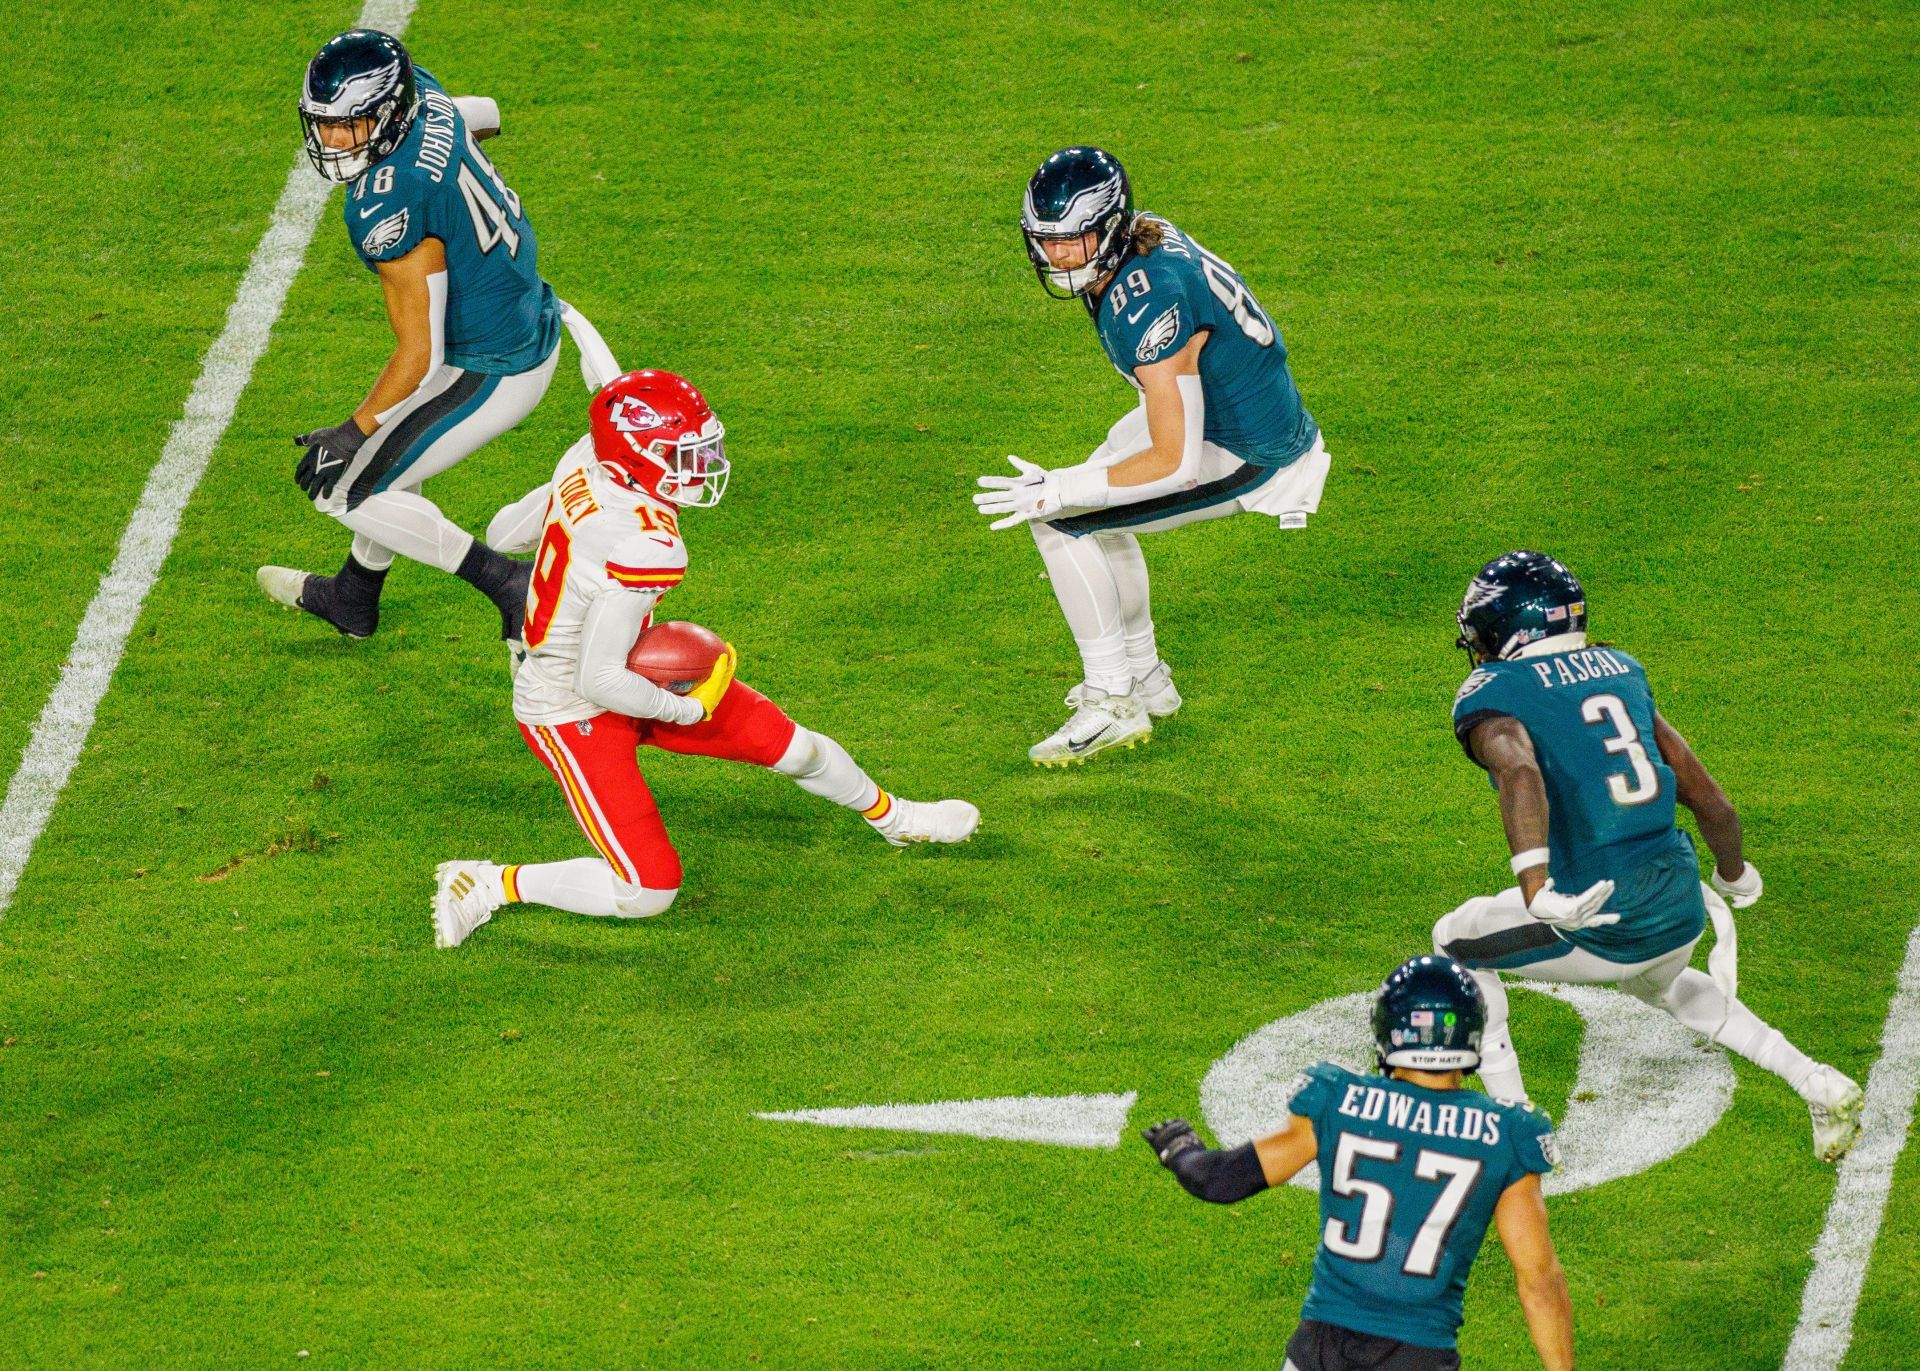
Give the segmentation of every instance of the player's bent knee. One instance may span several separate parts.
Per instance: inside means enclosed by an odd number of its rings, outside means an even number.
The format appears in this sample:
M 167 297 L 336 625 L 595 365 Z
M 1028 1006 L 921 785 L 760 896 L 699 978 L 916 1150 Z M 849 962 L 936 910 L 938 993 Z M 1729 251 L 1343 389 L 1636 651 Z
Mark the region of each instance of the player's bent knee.
M 672 905 L 678 894 L 678 884 L 671 888 L 653 888 L 636 883 L 616 882 L 614 893 L 614 915 L 620 918 L 639 918 L 650 917 L 663 912 Z
M 774 764 L 772 769 L 783 775 L 794 778 L 816 777 L 825 768 L 828 760 L 825 751 L 819 744 L 818 736 L 805 727 L 797 727 L 785 751 Z

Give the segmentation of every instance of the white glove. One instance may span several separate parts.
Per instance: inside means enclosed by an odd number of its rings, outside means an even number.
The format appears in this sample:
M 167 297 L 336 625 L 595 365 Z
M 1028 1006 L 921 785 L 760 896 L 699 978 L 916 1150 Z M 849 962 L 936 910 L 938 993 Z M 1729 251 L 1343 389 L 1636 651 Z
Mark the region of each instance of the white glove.
M 989 526 L 996 531 L 1032 521 L 1050 519 L 1066 508 L 1100 508 L 1108 504 L 1108 479 L 1105 471 L 1081 465 L 1051 471 L 1012 454 L 1008 458 L 1018 475 L 1011 477 L 984 475 L 976 482 L 984 489 L 972 497 L 981 514 L 1000 517 Z
M 1760 874 L 1750 861 L 1745 863 L 1739 876 L 1731 881 L 1725 880 L 1715 868 L 1710 875 L 1710 885 L 1735 909 L 1744 909 L 1756 903 L 1763 891 L 1763 883 Z
M 1569 931 L 1612 924 L 1619 921 L 1620 914 L 1601 912 L 1615 890 L 1615 882 L 1608 880 L 1599 881 L 1578 895 L 1566 894 L 1555 890 L 1550 878 L 1535 895 L 1527 907 L 1529 915 L 1538 921 L 1564 931 Z

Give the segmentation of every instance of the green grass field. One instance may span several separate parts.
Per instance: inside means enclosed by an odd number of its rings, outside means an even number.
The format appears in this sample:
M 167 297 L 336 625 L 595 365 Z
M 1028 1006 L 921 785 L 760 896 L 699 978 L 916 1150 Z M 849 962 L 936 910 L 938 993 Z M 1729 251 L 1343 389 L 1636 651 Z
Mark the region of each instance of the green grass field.
M 551 782 L 515 736 L 491 609 L 451 578 L 403 563 L 390 578 L 379 636 L 353 644 L 262 600 L 251 572 L 268 560 L 332 570 L 346 542 L 293 488 L 290 434 L 344 415 L 388 353 L 378 292 L 329 211 L 0 931 L 0 1365 L 644 1366 L 1276 1366 L 1305 1290 L 1317 1225 L 1311 1197 L 1289 1190 L 1226 1211 L 1189 1201 L 1130 1136 L 1118 1152 L 765 1123 L 756 1110 L 1137 1089 L 1131 1127 L 1196 1108 L 1207 1066 L 1270 1019 L 1373 985 L 1450 907 L 1507 879 L 1494 798 L 1451 739 L 1453 609 L 1472 570 L 1510 545 L 1552 549 L 1586 579 L 1597 631 L 1646 661 L 1663 707 L 1739 802 L 1768 897 L 1742 919 L 1742 998 L 1812 1053 L 1864 1079 L 1915 917 L 1920 593 L 1913 584 L 1920 270 L 1920 17 L 1903 5 L 1584 5 L 1559 17 L 1449 5 L 867 6 L 800 15 L 724 0 L 700 8 L 420 3 L 406 42 L 450 90 L 496 96 L 507 130 L 489 149 L 539 227 L 542 270 L 622 356 L 693 376 L 725 417 L 736 472 L 724 505 L 686 518 L 694 571 L 669 608 L 727 633 L 748 678 L 906 795 L 962 794 L 987 815 L 969 847 L 900 852 L 778 779 L 681 758 L 646 763 L 689 875 L 670 914 L 635 926 L 515 909 L 455 953 L 434 952 L 427 908 L 439 859 L 553 860 L 585 850 Z M 93 0 L 17 15 L 0 34 L 0 216 L 11 345 L 0 379 L 0 583 L 11 587 L 0 761 L 10 775 L 299 149 L 293 101 L 304 62 L 350 7 Z M 1320 513 L 1304 535 L 1241 518 L 1150 540 L 1158 624 L 1190 703 L 1144 750 L 1057 775 L 1025 761 L 1079 670 L 1026 536 L 988 533 L 966 496 L 1005 453 L 1077 461 L 1131 402 L 1076 307 L 1044 299 L 1016 239 L 1020 186 L 1040 156 L 1078 140 L 1121 154 L 1141 198 L 1237 265 L 1280 325 L 1336 461 Z M 1551 1205 L 1585 1367 L 1779 1367 L 1833 1187 L 1790 1091 L 1741 1062 L 1732 1110 L 1682 1156 Z M 1920 1157 L 1907 1151 L 1869 1273 L 1848 1367 L 1920 1365 Z M 429 489 L 468 528 L 542 479 L 585 421 L 570 348 L 538 414 Z M 1471 1289 L 1462 1350 L 1475 1368 L 1534 1366 L 1505 1262 L 1491 1243 Z M 1520 1045 L 1543 1103 L 1564 1107 L 1579 1043 L 1574 1016 L 1516 995 Z

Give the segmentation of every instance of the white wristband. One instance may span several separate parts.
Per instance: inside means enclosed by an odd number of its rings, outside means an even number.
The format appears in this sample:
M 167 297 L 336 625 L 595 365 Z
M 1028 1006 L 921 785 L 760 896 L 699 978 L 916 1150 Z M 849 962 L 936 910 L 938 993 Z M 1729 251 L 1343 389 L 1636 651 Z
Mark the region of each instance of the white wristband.
M 1081 464 L 1059 470 L 1054 473 L 1064 506 L 1070 508 L 1105 508 L 1110 502 L 1110 487 L 1108 473 L 1105 469 Z
M 1549 860 L 1549 849 L 1541 846 L 1515 854 L 1512 858 L 1510 864 L 1513 874 L 1518 875 L 1533 867 L 1547 864 Z

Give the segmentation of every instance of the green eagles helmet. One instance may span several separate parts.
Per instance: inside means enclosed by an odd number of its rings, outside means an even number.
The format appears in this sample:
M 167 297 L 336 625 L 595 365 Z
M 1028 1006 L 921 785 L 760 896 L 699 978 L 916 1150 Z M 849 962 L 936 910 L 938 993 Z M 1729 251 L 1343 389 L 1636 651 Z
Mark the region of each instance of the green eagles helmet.
M 1082 296 L 1122 262 L 1129 250 L 1134 211 L 1129 179 L 1117 158 L 1098 148 L 1077 146 L 1059 150 L 1045 160 L 1026 185 L 1021 224 L 1029 258 L 1047 293 L 1061 299 Z M 1045 241 L 1078 238 L 1090 231 L 1099 232 L 1098 247 L 1085 265 L 1071 270 L 1055 269 L 1046 255 Z
M 1465 650 L 1473 661 L 1511 658 L 1529 644 L 1551 636 L 1584 631 L 1587 623 L 1585 596 L 1580 583 L 1561 562 L 1542 553 L 1522 550 L 1506 553 L 1485 565 L 1471 581 L 1456 616 L 1460 631 L 1455 645 Z
M 299 105 L 307 155 L 318 173 L 334 181 L 351 181 L 396 150 L 407 135 L 419 106 L 414 66 L 404 46 L 392 36 L 374 30 L 358 29 L 344 32 L 326 42 L 308 65 Z M 320 135 L 320 125 L 363 119 L 373 121 L 366 137 L 347 148 L 328 148 Z
M 1486 1019 L 1484 996 L 1470 972 L 1453 958 L 1436 955 L 1424 955 L 1406 961 L 1389 976 L 1378 993 L 1371 1016 L 1380 1070 L 1397 1067 L 1431 1071 L 1472 1070 L 1479 1066 L 1481 1041 Z

